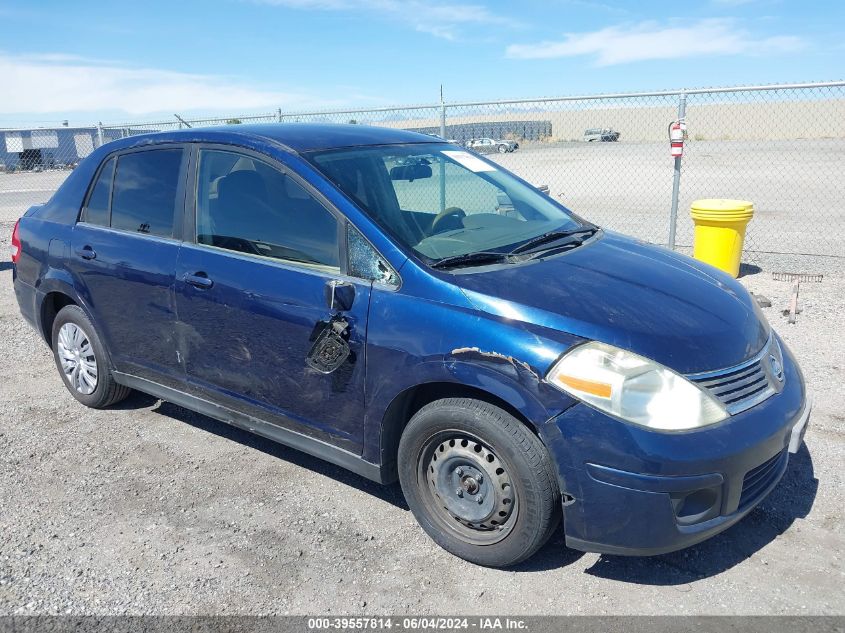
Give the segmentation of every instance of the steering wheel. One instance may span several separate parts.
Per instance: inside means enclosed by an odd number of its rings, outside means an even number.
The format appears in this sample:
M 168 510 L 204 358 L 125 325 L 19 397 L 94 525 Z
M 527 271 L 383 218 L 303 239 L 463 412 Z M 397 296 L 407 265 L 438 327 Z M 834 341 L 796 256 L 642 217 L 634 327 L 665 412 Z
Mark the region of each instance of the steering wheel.
M 445 219 L 448 218 L 453 217 L 459 220 L 467 215 L 463 209 L 453 206 L 454 207 L 449 207 L 440 212 L 434 219 L 431 226 L 432 234 L 439 232 L 438 229 Z M 442 230 L 449 230 L 445 228 Z

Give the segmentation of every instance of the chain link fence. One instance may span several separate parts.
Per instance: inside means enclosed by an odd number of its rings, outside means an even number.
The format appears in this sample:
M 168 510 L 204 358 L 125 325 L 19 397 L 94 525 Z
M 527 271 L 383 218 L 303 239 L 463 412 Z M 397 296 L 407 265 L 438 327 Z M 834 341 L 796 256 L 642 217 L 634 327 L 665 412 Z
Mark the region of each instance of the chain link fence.
M 824 83 L 707 89 L 489 102 L 453 103 L 386 108 L 288 113 L 280 111 L 264 115 L 166 121 L 90 127 L 0 131 L 0 206 L 0 222 L 12 221 L 32 204 L 47 199 L 77 162 L 102 143 L 145 132 L 241 123 L 316 122 L 384 126 L 435 134 L 484 154 L 537 186 L 547 185 L 550 195 L 581 215 L 602 226 L 667 246 L 673 235 L 675 249 L 691 254 L 693 227 L 689 214 L 690 203 L 699 198 L 739 198 L 753 201 L 756 210 L 746 236 L 743 263 L 769 270 L 803 272 L 845 271 L 845 97 L 845 82 Z M 668 126 L 684 111 L 688 134 L 678 176 L 669 153 Z M 673 198 L 673 182 L 679 177 L 677 198 Z

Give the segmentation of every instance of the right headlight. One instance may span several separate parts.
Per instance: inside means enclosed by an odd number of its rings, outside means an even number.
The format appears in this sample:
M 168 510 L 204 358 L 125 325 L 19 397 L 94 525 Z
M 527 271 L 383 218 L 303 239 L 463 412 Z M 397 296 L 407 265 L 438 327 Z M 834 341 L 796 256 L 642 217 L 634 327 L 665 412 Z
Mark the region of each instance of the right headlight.
M 729 415 L 723 405 L 708 393 L 679 374 L 653 361 L 623 349 L 599 342 L 591 342 L 575 348 L 561 357 L 549 371 L 546 378 L 549 383 L 578 399 L 622 420 L 660 431 L 681 431 L 703 427 L 723 421 Z

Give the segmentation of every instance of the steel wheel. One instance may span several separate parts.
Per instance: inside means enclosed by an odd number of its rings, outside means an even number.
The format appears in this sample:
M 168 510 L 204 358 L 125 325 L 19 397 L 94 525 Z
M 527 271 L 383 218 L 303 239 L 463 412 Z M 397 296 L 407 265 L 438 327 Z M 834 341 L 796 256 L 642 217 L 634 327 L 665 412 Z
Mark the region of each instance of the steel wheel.
M 401 486 L 409 507 L 420 525 L 433 540 L 447 551 L 468 561 L 491 567 L 507 567 L 525 560 L 545 543 L 559 522 L 561 508 L 558 484 L 550 455 L 541 441 L 522 422 L 506 411 L 490 403 L 470 398 L 445 398 L 429 402 L 413 415 L 402 433 L 397 454 L 397 468 Z
M 425 500 L 433 515 L 446 528 L 457 532 L 464 541 L 478 545 L 489 545 L 500 541 L 507 536 L 515 522 L 518 511 L 517 497 L 506 466 L 489 446 L 476 437 L 456 431 L 436 434 L 424 446 L 419 459 L 420 479 L 428 482 Z
M 69 322 L 62 325 L 58 333 L 57 350 L 62 369 L 70 386 L 83 395 L 90 395 L 96 390 L 98 379 L 98 367 L 93 347 L 86 333 L 75 323 Z

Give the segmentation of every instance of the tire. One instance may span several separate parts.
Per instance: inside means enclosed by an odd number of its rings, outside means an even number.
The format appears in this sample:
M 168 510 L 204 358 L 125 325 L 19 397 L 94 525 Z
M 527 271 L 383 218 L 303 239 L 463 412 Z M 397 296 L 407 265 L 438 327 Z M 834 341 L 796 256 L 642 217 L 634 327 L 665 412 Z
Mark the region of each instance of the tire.
M 499 145 L 498 148 L 498 152 L 503 154 L 508 152 L 508 149 L 506 145 Z
M 68 305 L 61 309 L 54 320 L 52 332 L 52 346 L 55 364 L 65 385 L 72 395 L 81 403 L 92 408 L 104 408 L 125 399 L 133 390 L 115 382 L 112 375 L 108 356 L 96 330 L 88 317 L 82 309 L 75 305 Z
M 403 432 L 398 451 L 399 478 L 407 503 L 420 525 L 436 543 L 449 552 L 470 562 L 489 567 L 508 567 L 526 560 L 545 544 L 559 523 L 561 512 L 559 488 L 550 456 L 541 441 L 517 419 L 505 411 L 488 403 L 468 398 L 450 398 L 429 403 L 414 415 Z

